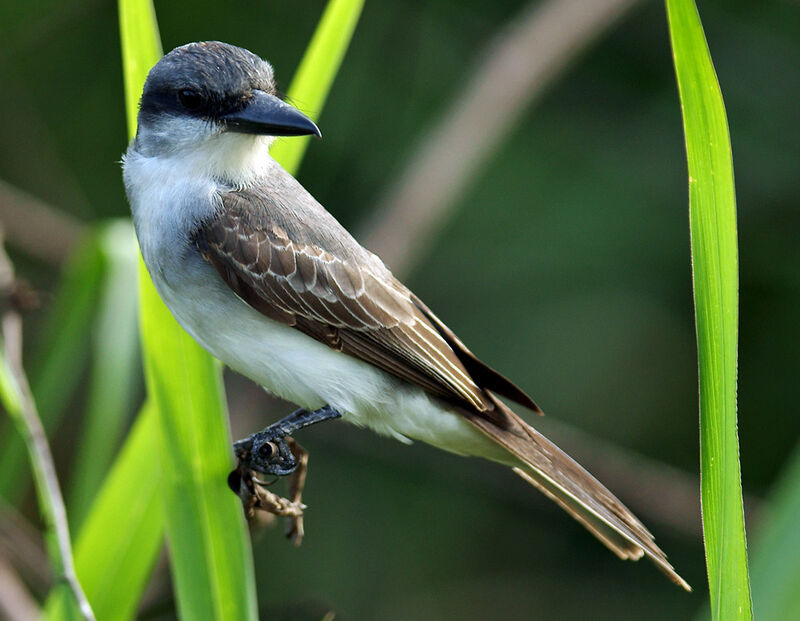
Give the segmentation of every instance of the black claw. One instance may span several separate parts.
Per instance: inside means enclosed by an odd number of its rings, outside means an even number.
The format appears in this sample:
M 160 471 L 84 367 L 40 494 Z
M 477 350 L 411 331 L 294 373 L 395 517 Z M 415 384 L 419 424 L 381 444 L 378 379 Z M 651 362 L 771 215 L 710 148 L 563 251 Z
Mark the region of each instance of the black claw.
M 228 486 L 234 493 L 239 494 L 241 487 L 242 476 L 238 468 L 230 472 L 228 476 L 227 481 Z

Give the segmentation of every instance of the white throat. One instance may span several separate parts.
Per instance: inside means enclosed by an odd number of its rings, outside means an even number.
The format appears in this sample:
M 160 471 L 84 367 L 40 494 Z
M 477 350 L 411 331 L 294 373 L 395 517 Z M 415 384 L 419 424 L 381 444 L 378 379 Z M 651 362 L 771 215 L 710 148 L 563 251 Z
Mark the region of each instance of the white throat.
M 188 177 L 202 177 L 219 179 L 236 187 L 247 185 L 266 173 L 272 162 L 268 151 L 275 138 L 269 136 L 255 135 L 226 131 L 212 123 L 201 119 L 165 118 L 152 127 L 140 127 L 134 146 L 138 154 L 148 159 L 154 158 L 174 169 L 178 169 Z
M 178 275 L 183 268 L 180 264 L 184 251 L 190 244 L 191 233 L 199 222 L 213 215 L 221 207 L 220 192 L 254 185 L 267 178 L 276 165 L 268 152 L 273 137 L 221 131 L 205 121 L 172 118 L 151 127 L 140 128 L 136 138 L 123 159 L 124 179 L 142 252 L 155 280 L 157 273 Z
M 220 179 L 238 187 L 249 185 L 257 178 L 265 175 L 272 161 L 269 155 L 269 148 L 273 141 L 273 137 L 227 132 L 223 132 L 198 143 L 194 148 L 187 148 L 179 156 L 184 164 L 197 173 Z

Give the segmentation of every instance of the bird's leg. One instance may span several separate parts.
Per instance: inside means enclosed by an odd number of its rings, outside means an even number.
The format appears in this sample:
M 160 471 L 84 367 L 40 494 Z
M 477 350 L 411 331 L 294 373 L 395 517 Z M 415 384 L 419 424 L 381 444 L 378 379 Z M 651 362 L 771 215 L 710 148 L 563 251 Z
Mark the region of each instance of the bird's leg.
M 298 465 L 294 472 L 290 474 L 288 479 L 290 500 L 293 505 L 305 508 L 302 502 L 302 495 L 304 488 L 306 479 L 308 462 L 308 452 L 298 443 L 291 438 L 288 438 L 290 449 L 295 457 Z M 286 535 L 294 544 L 299 546 L 304 535 L 303 513 L 299 515 L 287 517 Z
M 286 437 L 298 430 L 328 419 L 340 418 L 341 414 L 330 406 L 327 405 L 317 410 L 311 411 L 300 409 L 263 430 L 235 443 L 234 452 L 239 460 L 252 470 L 268 475 L 285 476 L 291 474 L 298 466 L 297 458 L 292 452 Z
M 256 509 L 288 518 L 286 535 L 298 546 L 301 542 L 304 532 L 302 515 L 306 507 L 301 501 L 307 473 L 308 452 L 288 435 L 297 430 L 328 419 L 338 418 L 342 415 L 328 405 L 315 411 L 298 410 L 263 430 L 235 443 L 234 448 L 238 461 L 237 467 L 228 477 L 228 485 L 241 498 L 247 519 L 253 521 Z M 264 474 L 282 476 L 288 475 L 290 499 L 283 498 L 266 489 L 276 480 L 264 481 L 258 476 Z

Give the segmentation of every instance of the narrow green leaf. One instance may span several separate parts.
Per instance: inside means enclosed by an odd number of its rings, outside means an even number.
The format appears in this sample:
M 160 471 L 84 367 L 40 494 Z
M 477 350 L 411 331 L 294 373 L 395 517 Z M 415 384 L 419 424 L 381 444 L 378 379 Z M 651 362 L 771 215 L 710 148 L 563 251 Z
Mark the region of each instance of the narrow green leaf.
M 798 553 L 800 546 L 800 447 L 798 447 L 770 497 L 764 525 L 760 530 L 754 547 L 752 566 L 752 586 L 755 617 L 760 621 L 783 621 L 789 619 L 800 619 L 800 560 Z
M 146 384 L 159 420 L 159 453 L 164 479 L 163 491 L 167 533 L 179 611 L 185 619 L 256 619 L 255 587 L 249 539 L 238 499 L 226 487 L 226 477 L 232 467 L 231 442 L 222 388 L 220 367 L 178 325 L 159 297 L 142 262 L 140 262 L 141 325 Z M 150 0 L 120 0 L 120 21 L 129 126 L 132 135 L 135 130 L 138 101 L 147 72 L 161 54 L 154 11 Z
M 122 621 L 133 618 L 162 544 L 164 529 L 164 516 L 160 491 L 163 473 L 158 457 L 152 449 L 158 434 L 158 422 L 154 407 L 144 407 L 93 504 L 90 512 L 76 540 L 75 553 L 76 573 L 99 620 Z M 56 587 L 48 598 L 45 608 L 47 619 L 68 619 L 74 617 L 74 606 Z
M 363 6 L 364 0 L 330 0 L 327 5 L 288 91 L 288 99 L 312 118 L 316 120 L 319 116 L 349 44 Z M 307 147 L 310 136 L 277 140 L 271 151 L 271 156 L 288 171 L 294 174 L 297 170 Z
M 181 614 L 184 618 L 255 618 L 254 584 L 240 506 L 224 484 L 231 465 L 229 449 L 230 444 L 218 367 L 177 325 L 160 300 L 145 273 L 141 271 L 142 332 L 148 390 L 157 405 L 161 467 L 163 473 L 167 528 Z M 158 39 L 151 3 L 121 0 L 120 11 L 124 60 L 126 64 L 126 94 L 131 132 L 135 131 L 135 112 L 142 83 L 150 66 L 157 60 Z M 334 1 L 338 9 L 326 12 L 314 41 L 327 41 L 328 49 L 317 44 L 314 52 L 322 71 L 305 79 L 318 80 L 317 88 L 306 91 L 293 87 L 294 97 L 321 108 L 350 37 L 363 3 Z M 301 145 L 292 149 L 294 162 L 286 166 L 294 169 L 302 156 L 303 149 Z M 87 525 L 94 523 L 94 510 Z M 145 54 L 134 58 L 141 49 Z
M 98 234 L 99 242 L 107 267 L 92 336 L 92 361 L 86 413 L 82 435 L 78 442 L 68 501 L 71 528 L 77 532 L 91 505 L 92 501 L 119 446 L 122 433 L 131 414 L 133 397 L 140 378 L 139 372 L 137 307 L 138 299 L 136 283 L 137 249 L 134 231 L 129 221 L 118 220 L 105 225 Z
M 702 508 L 712 619 L 752 619 L 740 474 L 736 400 L 738 317 L 738 267 L 736 211 L 732 157 L 727 121 L 722 96 L 694 0 L 666 0 L 675 67 L 683 115 L 689 175 L 690 220 L 699 368 Z
M 148 356 L 146 371 L 148 390 L 158 405 L 161 431 L 159 452 L 165 479 L 164 489 L 167 531 L 181 617 L 188 619 L 256 619 L 255 594 L 251 554 L 240 503 L 226 485 L 227 475 L 232 468 L 230 449 L 231 441 L 226 419 L 219 366 L 182 331 L 178 330 L 166 308 L 159 317 L 153 308 L 160 300 L 151 284 L 143 294 L 143 310 L 151 315 L 143 318 L 143 341 L 145 350 L 159 354 Z M 206 379 L 201 383 L 195 378 L 202 375 Z
M 40 334 L 36 336 L 30 367 L 31 387 L 40 412 L 42 423 L 49 435 L 57 428 L 84 369 L 87 357 L 85 346 L 97 303 L 99 289 L 105 272 L 105 263 L 96 232 L 92 232 L 78 244 L 66 265 L 60 286 L 50 307 L 45 325 Z M 11 504 L 18 504 L 31 482 L 26 450 L 21 438 L 10 421 L 2 421 L 0 432 L 0 494 Z
M 135 136 L 137 128 L 137 112 L 143 86 L 149 71 L 158 61 L 162 55 L 161 41 L 154 7 L 151 0 L 118 0 L 125 101 L 128 132 L 131 139 Z

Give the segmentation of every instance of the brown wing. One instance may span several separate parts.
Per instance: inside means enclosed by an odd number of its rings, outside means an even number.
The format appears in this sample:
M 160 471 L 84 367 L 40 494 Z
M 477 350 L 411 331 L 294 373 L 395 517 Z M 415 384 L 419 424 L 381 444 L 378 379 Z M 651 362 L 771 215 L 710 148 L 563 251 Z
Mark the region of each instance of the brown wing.
M 417 307 L 433 325 L 457 355 L 459 359 L 475 382 L 483 388 L 510 399 L 536 412 L 541 414 L 541 410 L 531 398 L 512 382 L 477 358 L 455 334 L 418 298 L 412 293 L 411 298 Z
M 331 347 L 362 359 L 400 378 L 418 385 L 433 395 L 480 413 L 502 426 L 504 417 L 484 388 L 491 389 L 536 409 L 535 403 L 513 384 L 478 361 L 441 323 L 373 257 L 373 263 L 344 260 L 313 244 L 292 239 L 285 229 L 262 214 L 256 219 L 228 195 L 225 207 L 216 218 L 197 229 L 195 240 L 203 255 L 241 298 L 268 317 L 294 327 Z M 476 370 L 487 385 L 483 386 L 470 373 Z
M 524 422 L 492 393 L 503 395 L 537 411 L 536 404 L 516 386 L 476 358 L 457 337 L 426 306 L 388 272 L 376 257 L 367 253 L 348 237 L 347 246 L 339 245 L 342 234 L 325 237 L 325 247 L 338 249 L 335 254 L 310 241 L 325 233 L 324 226 L 310 235 L 312 222 L 281 221 L 280 204 L 276 204 L 276 216 L 244 208 L 242 191 L 223 195 L 224 208 L 216 218 L 200 226 L 194 239 L 203 256 L 210 262 L 235 293 L 266 316 L 296 328 L 331 347 L 360 358 L 455 405 L 473 425 L 519 460 L 508 460 L 517 473 L 556 502 L 622 558 L 636 559 L 646 554 L 675 582 L 688 589 L 640 521 L 594 478 L 555 445 Z M 311 203 L 304 215 L 323 220 L 331 216 Z M 252 198 L 272 201 L 264 195 Z

